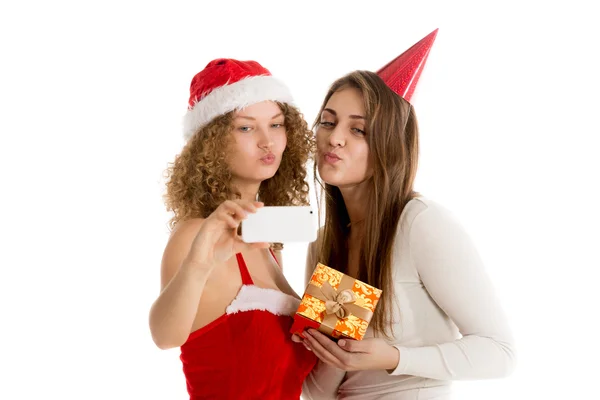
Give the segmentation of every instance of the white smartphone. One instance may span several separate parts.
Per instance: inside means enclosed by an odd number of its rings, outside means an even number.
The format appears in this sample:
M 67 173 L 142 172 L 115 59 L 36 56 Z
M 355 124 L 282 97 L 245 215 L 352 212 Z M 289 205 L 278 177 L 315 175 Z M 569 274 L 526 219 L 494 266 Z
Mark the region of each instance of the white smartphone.
M 316 240 L 317 236 L 317 226 L 318 224 L 316 212 L 309 206 L 265 206 L 258 209 L 256 213 L 249 213 L 246 219 L 241 222 L 241 236 L 242 240 L 248 243 L 261 242 L 277 243 L 302 242 L 312 242 Z

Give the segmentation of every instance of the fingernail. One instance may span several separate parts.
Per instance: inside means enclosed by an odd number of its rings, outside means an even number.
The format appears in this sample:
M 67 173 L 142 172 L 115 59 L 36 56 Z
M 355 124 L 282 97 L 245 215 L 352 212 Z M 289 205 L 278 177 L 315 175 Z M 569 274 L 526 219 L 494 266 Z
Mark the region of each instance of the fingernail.
M 338 344 L 340 347 L 344 347 L 346 345 L 346 341 L 342 339 L 343 340 L 339 340 L 338 343 Z

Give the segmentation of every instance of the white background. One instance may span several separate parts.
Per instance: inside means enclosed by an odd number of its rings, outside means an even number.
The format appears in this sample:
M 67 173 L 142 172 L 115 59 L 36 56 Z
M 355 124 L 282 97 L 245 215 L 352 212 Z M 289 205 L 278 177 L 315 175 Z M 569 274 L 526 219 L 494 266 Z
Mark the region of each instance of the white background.
M 0 292 L 0 399 L 56 398 L 67 399 L 183 399 L 187 397 L 177 350 L 161 351 L 153 345 L 147 325 L 148 310 L 158 293 L 160 257 L 168 236 L 168 216 L 162 202 L 164 170 L 182 146 L 181 118 L 186 109 L 190 78 L 215 57 L 258 60 L 290 86 L 307 118 L 311 123 L 330 82 L 354 69 L 377 69 L 437 27 L 441 28 L 413 102 L 420 121 L 422 148 L 417 190 L 454 211 L 474 238 L 500 294 L 518 342 L 519 360 L 517 372 L 506 380 L 456 383 L 456 399 L 498 399 L 595 398 L 598 369 L 599 240 L 598 140 L 599 130 L 598 23 L 586 1 L 473 3 L 409 1 L 374 1 L 282 2 L 153 2 L 3 2 L 0 8 L 0 166 L 4 177 L 1 191 Z M 284 253 L 286 274 L 297 291 L 301 293 L 305 246 L 287 246 Z

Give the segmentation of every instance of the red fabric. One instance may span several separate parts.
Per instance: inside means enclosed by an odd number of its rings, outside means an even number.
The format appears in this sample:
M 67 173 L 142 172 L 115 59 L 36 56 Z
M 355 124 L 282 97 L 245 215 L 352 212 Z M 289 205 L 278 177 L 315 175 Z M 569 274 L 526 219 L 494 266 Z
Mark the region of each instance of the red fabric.
M 196 103 L 215 89 L 222 86 L 235 83 L 245 78 L 255 76 L 271 76 L 271 72 L 255 61 L 242 61 L 231 59 L 221 58 L 209 62 L 205 68 L 194 76 L 191 83 L 190 88 L 189 108 L 193 108 Z
M 293 321 L 292 317 L 284 315 L 277 316 L 267 311 L 253 310 L 223 315 L 208 325 L 192 333 L 185 344 L 181 347 L 181 358 L 188 391 L 191 400 L 207 399 L 227 399 L 296 400 L 300 398 L 302 383 L 315 364 L 317 358 L 301 344 L 293 342 L 289 332 Z M 253 283 L 240 253 L 237 257 L 243 283 L 249 285 Z
M 304 333 L 306 330 L 311 328 L 318 330 L 322 325 L 318 322 L 311 320 L 300 315 L 295 315 L 293 323 L 290 329 L 290 333 L 299 335 L 300 337 L 305 338 Z

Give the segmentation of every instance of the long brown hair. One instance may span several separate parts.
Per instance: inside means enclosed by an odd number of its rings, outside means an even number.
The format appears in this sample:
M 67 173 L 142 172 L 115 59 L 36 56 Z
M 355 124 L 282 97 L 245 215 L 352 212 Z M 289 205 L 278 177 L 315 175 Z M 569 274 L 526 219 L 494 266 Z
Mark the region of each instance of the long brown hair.
M 192 218 L 206 218 L 225 200 L 239 198 L 240 194 L 231 185 L 231 173 L 226 161 L 226 151 L 231 139 L 230 133 L 233 128 L 233 111 L 216 118 L 197 132 L 188 142 L 166 171 L 166 193 L 164 197 L 167 209 L 175 214 L 170 222 L 171 229 L 179 222 Z M 297 108 L 284 103 L 277 103 L 284 114 L 287 139 L 287 146 L 283 153 L 281 164 L 273 177 L 262 182 L 259 189 L 259 198 L 266 206 L 308 205 L 308 184 L 306 180 L 306 163 L 314 148 L 314 137 L 302 115 Z
M 324 100 L 313 128 L 318 126 L 322 112 L 333 93 L 349 87 L 356 88 L 362 93 L 366 115 L 366 138 L 369 146 L 372 169 L 372 175 L 367 182 L 368 201 L 364 204 L 367 211 L 364 223 L 365 233 L 360 252 L 358 279 L 383 290 L 383 295 L 379 302 L 371 323 L 375 330 L 387 336 L 392 324 L 388 324 L 394 297 L 392 275 L 392 259 L 393 247 L 401 214 L 406 204 L 418 194 L 413 189 L 418 163 L 418 128 L 416 116 L 411 105 L 391 90 L 376 73 L 366 71 L 355 71 L 335 81 L 330 88 Z M 315 172 L 315 178 L 325 192 L 325 221 L 321 244 L 318 250 L 318 260 L 342 272 L 347 272 L 348 250 L 347 240 L 350 232 L 350 219 L 341 192 L 337 187 L 320 182 Z

